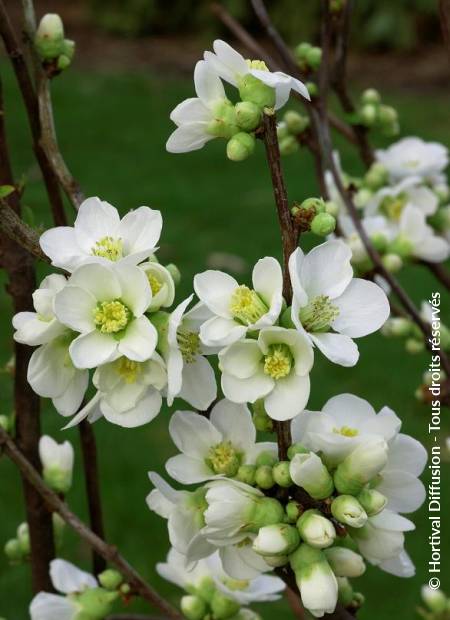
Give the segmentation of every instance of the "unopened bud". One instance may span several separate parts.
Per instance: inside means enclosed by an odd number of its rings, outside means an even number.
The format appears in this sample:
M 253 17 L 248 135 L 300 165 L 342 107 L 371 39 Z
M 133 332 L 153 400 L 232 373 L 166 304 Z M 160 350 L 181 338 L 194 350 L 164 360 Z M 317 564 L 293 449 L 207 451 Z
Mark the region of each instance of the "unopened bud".
M 353 201 L 355 205 L 358 209 L 363 209 L 368 203 L 372 199 L 373 193 L 368 187 L 363 187 L 358 190 L 354 196 Z
M 334 488 L 332 479 L 327 469 L 318 456 L 311 452 L 306 454 L 296 454 L 291 461 L 290 472 L 293 481 L 296 485 L 305 489 L 313 498 L 318 500 L 328 498 L 332 493 Z
M 24 555 L 22 549 L 22 547 L 18 539 L 14 538 L 7 541 L 4 547 L 4 552 L 7 558 L 10 562 L 15 563 L 19 562 L 23 559 Z
M 52 60 L 57 58 L 63 53 L 64 31 L 63 23 L 59 15 L 55 14 L 45 14 L 42 18 L 36 31 L 35 40 L 35 47 L 40 57 L 44 60 Z
M 391 273 L 396 273 L 402 269 L 404 263 L 402 259 L 398 254 L 392 253 L 387 253 L 381 259 L 383 264 L 387 271 Z
M 257 467 L 266 465 L 272 467 L 276 464 L 277 460 L 278 460 L 274 452 L 268 451 L 262 451 L 257 457 L 255 461 L 255 463 Z
M 410 257 L 413 249 L 413 245 L 411 241 L 407 238 L 403 236 L 399 235 L 393 240 L 389 246 L 389 252 L 399 255 L 401 258 L 406 259 Z
M 171 263 L 170 263 L 166 266 L 167 272 L 168 270 L 171 276 L 176 286 L 179 284 L 181 280 L 181 274 L 179 269 L 175 264 Z
M 303 43 L 298 44 L 294 51 L 295 55 L 298 60 L 302 60 L 305 61 L 306 59 L 307 54 L 312 47 L 311 43 L 305 42 L 301 42 Z
M 434 590 L 427 585 L 424 585 L 421 589 L 421 595 L 424 602 L 427 606 L 429 610 L 435 614 L 440 614 L 444 612 L 448 608 L 447 598 L 443 591 L 439 589 Z
M 303 132 L 309 125 L 309 121 L 308 117 L 304 116 L 293 110 L 288 110 L 284 115 L 283 119 L 287 129 L 291 134 L 297 135 Z
M 287 517 L 289 523 L 296 523 L 298 519 L 301 515 L 303 513 L 303 509 L 301 505 L 294 500 L 288 502 L 285 509 Z
M 301 203 L 300 208 L 307 210 L 313 210 L 315 214 L 325 213 L 326 209 L 325 201 L 321 198 L 315 197 L 311 197 L 306 199 Z
M 378 252 L 383 252 L 385 251 L 387 247 L 388 241 L 386 237 L 383 233 L 374 233 L 374 234 L 370 236 L 370 241 L 371 239 L 372 244 Z
M 368 104 L 376 104 L 381 102 L 381 98 L 380 94 L 376 89 L 370 88 L 365 90 L 364 90 L 361 96 L 361 99 L 363 103 Z
M 236 479 L 248 485 L 253 486 L 255 483 L 256 465 L 246 464 L 240 466 L 236 475 Z
M 264 559 L 267 564 L 273 568 L 276 568 L 284 566 L 289 563 L 289 558 L 290 557 L 281 555 L 282 556 L 264 556 Z
M 98 579 L 100 583 L 105 589 L 110 590 L 115 590 L 119 588 L 123 581 L 123 577 L 117 570 L 113 569 L 107 569 L 99 574 Z
M 290 474 L 290 461 L 281 461 L 273 466 L 272 472 L 275 483 L 284 488 L 287 488 L 293 484 Z
M 262 116 L 260 107 L 249 101 L 243 101 L 236 104 L 235 109 L 237 122 L 240 128 L 245 131 L 251 131 L 256 129 L 260 125 Z
M 358 495 L 366 484 L 372 480 L 381 470 L 385 466 L 387 461 L 388 447 L 386 442 L 382 439 L 375 439 L 361 444 L 340 463 L 337 468 L 334 475 L 334 481 L 336 488 L 341 494 Z
M 290 564 L 295 576 L 297 585 L 299 589 L 303 605 L 309 611 L 316 617 L 321 617 L 326 613 L 332 613 L 336 607 L 338 590 L 336 577 L 330 567 L 323 552 L 306 544 L 302 544 L 298 548 L 290 557 Z
M 356 498 L 350 495 L 340 495 L 334 499 L 331 505 L 331 511 L 336 520 L 343 524 L 356 528 L 362 527 L 366 522 L 368 517 L 364 509 Z
M 366 566 L 361 555 L 349 549 L 342 547 L 334 546 L 324 551 L 326 557 L 333 571 L 337 577 L 342 577 L 355 578 L 364 574 Z
M 381 125 L 390 125 L 394 124 L 398 122 L 398 114 L 396 110 L 391 106 L 381 105 L 378 111 L 378 119 Z
M 263 556 L 283 556 L 288 555 L 296 549 L 300 543 L 300 535 L 298 529 L 291 525 L 280 523 L 262 527 L 259 531 L 257 536 L 253 543 L 253 550 L 257 553 Z
M 206 603 L 210 603 L 216 590 L 216 585 L 213 578 L 209 576 L 204 576 L 198 581 L 197 581 L 195 589 L 197 595 L 201 597 Z
M 207 609 L 206 603 L 199 597 L 194 595 L 186 595 L 182 597 L 180 604 L 181 610 L 184 616 L 189 620 L 203 620 L 204 616 L 206 615 Z
M 349 581 L 346 577 L 337 577 L 338 587 L 338 599 L 341 604 L 345 607 L 350 606 L 353 600 L 354 593 L 351 585 Z
M 279 146 L 280 154 L 284 156 L 291 155 L 299 150 L 300 146 L 295 136 L 291 135 L 286 136 L 288 137 L 282 138 L 279 142 Z
M 388 182 L 388 173 L 386 168 L 379 162 L 375 162 L 370 168 L 367 172 L 364 177 L 364 182 L 371 190 L 376 191 Z
M 240 604 L 236 601 L 228 597 L 221 592 L 216 590 L 211 601 L 211 608 L 213 615 L 216 620 L 224 620 L 229 618 L 233 616 L 238 612 L 240 608 Z M 196 617 L 195 618 L 189 616 L 188 620 L 201 620 Z
M 253 420 L 256 430 L 263 432 L 273 432 L 273 421 L 268 415 L 265 409 L 263 399 L 259 399 L 252 405 L 253 413 Z
M 301 537 L 307 544 L 315 548 L 323 549 L 332 545 L 336 537 L 336 532 L 334 526 L 331 521 L 322 515 L 318 510 L 311 509 L 304 512 L 300 517 L 297 523 L 297 527 Z
M 289 460 L 292 460 L 296 454 L 302 454 L 309 453 L 309 451 L 304 445 L 299 442 L 293 444 L 288 448 L 287 455 Z
M 113 602 L 118 598 L 119 594 L 116 592 L 111 592 L 99 587 L 89 588 L 85 590 L 77 596 L 77 603 L 81 606 L 80 619 L 85 617 L 87 618 L 98 619 L 103 618 L 109 614 L 111 610 Z
M 320 65 L 322 57 L 322 52 L 321 48 L 317 47 L 311 47 L 306 53 L 306 61 L 309 66 L 314 70 L 318 69 Z
M 5 415 L 0 415 L 0 429 L 1 427 L 4 431 L 9 432 L 11 427 L 11 423 L 9 417 Z
M 366 512 L 369 517 L 374 516 L 382 511 L 385 507 L 387 503 L 387 498 L 381 493 L 375 489 L 371 489 L 367 488 L 360 493 L 357 498 L 359 502 Z
M 375 123 L 377 119 L 377 107 L 372 104 L 364 104 L 361 109 L 360 112 L 361 123 L 368 127 L 372 127 Z
M 249 73 L 241 78 L 238 85 L 239 89 L 239 93 L 242 101 L 249 101 L 258 106 L 261 110 L 265 108 L 273 108 L 276 102 L 275 93 L 275 89 L 271 88 Z
M 336 218 L 338 216 L 339 212 L 339 205 L 332 201 L 326 201 L 325 204 L 325 212 L 332 216 Z
M 20 524 L 17 530 L 17 538 L 19 542 L 24 556 L 29 555 L 31 550 L 30 543 L 29 527 L 27 522 L 23 522 L 25 523 Z
M 262 489 L 267 490 L 273 487 L 275 483 L 272 471 L 272 467 L 268 465 L 261 465 L 256 469 L 255 476 L 255 483 L 258 487 Z
M 274 498 L 266 497 L 262 497 L 256 502 L 251 519 L 252 523 L 248 530 L 257 534 L 260 528 L 265 526 L 283 522 L 285 515 L 284 509 L 281 503 Z
M 387 337 L 404 337 L 408 336 L 411 332 L 411 321 L 404 317 L 393 317 L 388 319 L 381 329 L 382 334 Z
M 318 87 L 316 83 L 314 82 L 307 82 L 305 85 L 311 98 L 313 98 L 317 96 L 318 94 Z
M 331 214 L 324 212 L 326 213 L 319 213 L 312 219 L 310 228 L 313 233 L 319 236 L 326 236 L 330 234 L 335 230 L 336 226 L 336 220 Z
M 406 352 L 412 355 L 415 355 L 420 353 L 424 351 L 425 347 L 425 343 L 421 340 L 417 340 L 413 338 L 408 338 L 405 343 L 405 348 Z
M 236 134 L 228 141 L 226 150 L 228 158 L 232 161 L 242 161 L 248 158 L 253 152 L 255 148 L 255 139 L 253 135 L 245 132 L 240 132 Z

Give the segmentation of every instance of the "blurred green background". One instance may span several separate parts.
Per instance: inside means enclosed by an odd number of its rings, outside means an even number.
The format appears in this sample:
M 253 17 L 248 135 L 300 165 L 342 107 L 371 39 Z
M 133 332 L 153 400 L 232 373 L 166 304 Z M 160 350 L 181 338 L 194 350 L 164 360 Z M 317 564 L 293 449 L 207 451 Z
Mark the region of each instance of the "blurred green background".
M 122 214 L 144 203 L 162 211 L 165 223 L 161 240 L 160 261 L 177 263 L 183 276 L 176 299 L 182 300 L 191 292 L 193 275 L 211 265 L 220 252 L 241 257 L 244 271 L 237 276 L 243 281 L 248 279 L 254 262 L 263 255 L 280 256 L 279 236 L 269 177 L 261 144 L 253 157 L 239 165 L 226 160 L 222 141 L 215 141 L 199 152 L 181 155 L 169 155 L 163 146 L 172 129 L 168 114 L 179 101 L 194 94 L 191 79 L 179 71 L 179 66 L 164 72 L 130 65 L 128 69 L 89 67 L 89 60 L 80 50 L 80 64 L 56 80 L 53 86 L 55 112 L 61 149 L 87 195 L 97 195 L 117 206 Z M 153 423 L 130 431 L 100 421 L 94 425 L 98 440 L 107 538 L 164 594 L 177 604 L 180 592 L 157 576 L 154 565 L 165 558 L 168 548 L 166 522 L 148 511 L 144 500 L 151 487 L 146 474 L 152 469 L 163 473 L 165 459 L 175 453 L 166 429 L 171 410 L 164 409 Z M 401 342 L 388 340 L 377 334 L 359 341 L 361 360 L 353 370 L 331 365 L 317 352 L 309 408 L 320 408 L 330 396 L 349 391 L 369 400 L 377 409 L 386 404 L 393 408 L 403 420 L 403 429 L 428 445 L 427 428 L 430 408 L 417 402 L 413 395 L 429 362 L 426 354 L 411 356 L 404 353 Z M 358 615 L 361 620 L 391 619 L 410 620 L 419 601 L 419 588 L 427 579 L 429 523 L 425 507 L 413 516 L 418 531 L 407 535 L 407 548 L 417 566 L 417 576 L 408 580 L 396 579 L 371 566 L 356 585 L 366 596 L 368 602 Z M 450 95 L 441 90 L 411 82 L 406 88 L 390 83 L 382 92 L 385 100 L 399 109 L 403 135 L 416 134 L 448 144 L 450 140 L 448 116 Z M 7 124 L 16 176 L 26 175 L 24 203 L 32 209 L 36 223 L 51 226 L 41 180 L 32 156 L 26 120 L 9 67 L 4 62 L 0 64 L 6 99 Z M 0 615 L 7 620 L 26 620 L 30 594 L 28 565 L 9 568 L 0 552 Z M 12 465 L 4 457 L 0 461 L 0 544 L 13 536 L 24 515 L 19 476 Z M 75 482 L 68 499 L 73 510 L 86 520 L 86 504 L 76 429 L 60 432 L 63 422 L 48 402 L 43 402 L 43 428 L 58 440 L 71 439 L 77 450 Z M 301 200 L 318 192 L 310 156 L 303 152 L 283 160 L 290 200 Z M 417 304 L 440 287 L 426 271 L 417 265 L 404 271 L 400 277 Z M 9 296 L 1 293 L 1 367 L 8 362 L 12 353 Z M 89 569 L 89 549 L 67 530 L 61 556 Z M 265 620 L 292 618 L 285 600 L 259 608 Z M 5 373 L 0 374 L 1 414 L 11 411 L 11 378 Z M 353 149 L 337 139 L 345 169 L 357 173 L 361 168 Z M 364 85 L 384 86 L 382 78 L 365 74 Z M 449 417 L 443 412 L 442 443 L 450 433 Z M 148 610 L 146 605 L 136 600 L 129 605 L 129 611 Z M 449 549 L 448 527 L 443 529 L 442 550 Z M 304 247 L 309 248 L 320 240 L 305 234 Z M 450 508 L 448 492 L 442 507 L 443 519 Z M 443 493 L 448 480 L 449 464 L 444 464 Z M 450 300 L 444 299 L 443 316 L 449 316 Z M 442 586 L 449 565 L 443 556 Z M 129 2 L 130 5 L 155 6 L 162 3 Z M 428 3 L 397 3 L 417 6 L 428 7 Z M 5 276 L 0 274 L 0 283 L 4 292 Z M 100 12 L 100 0 L 91 0 Z

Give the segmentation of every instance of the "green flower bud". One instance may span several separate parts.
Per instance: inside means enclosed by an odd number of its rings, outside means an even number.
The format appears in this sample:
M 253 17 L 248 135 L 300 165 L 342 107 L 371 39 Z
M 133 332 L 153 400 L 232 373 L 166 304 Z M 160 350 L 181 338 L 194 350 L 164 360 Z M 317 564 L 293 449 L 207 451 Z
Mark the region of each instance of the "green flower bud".
M 240 608 L 240 604 L 234 600 L 226 596 L 220 591 L 216 590 L 211 601 L 211 608 L 213 615 L 216 620 L 225 620 L 233 616 L 238 612 Z M 188 618 L 188 620 L 200 620 L 200 618 Z
M 365 596 L 360 592 L 354 592 L 354 594 L 352 604 L 353 607 L 360 608 L 365 602 Z
M 366 566 L 361 555 L 349 549 L 342 547 L 334 546 L 324 551 L 326 557 L 333 571 L 337 577 L 344 577 L 355 578 L 364 574 Z
M 336 532 L 334 526 L 331 521 L 322 515 L 319 511 L 312 509 L 306 511 L 302 514 L 297 522 L 297 527 L 301 537 L 307 544 L 315 548 L 322 549 L 332 545 L 336 537 Z
M 294 135 L 290 135 L 283 138 L 279 141 L 279 148 L 281 156 L 287 156 L 293 154 L 299 150 L 300 146 L 297 140 Z
M 7 432 L 9 432 L 11 427 L 11 423 L 9 417 L 6 415 L 0 415 L 0 428 L 1 428 Z
M 181 274 L 179 269 L 175 264 L 171 263 L 169 263 L 166 267 L 172 277 L 173 281 L 174 281 L 175 285 L 179 285 L 179 284 L 181 280 Z
M 253 486 L 255 483 L 256 465 L 245 464 L 240 466 L 236 475 L 236 479 L 248 485 Z
M 77 595 L 76 601 L 81 607 L 86 617 L 86 620 L 102 620 L 110 613 L 114 601 L 118 598 L 119 594 L 116 592 L 111 592 L 99 587 L 95 588 L 90 588 Z M 79 617 L 83 617 L 81 613 Z
M 387 337 L 405 337 L 410 335 L 412 326 L 410 320 L 404 317 L 393 317 L 388 319 L 381 329 L 383 335 Z
M 364 90 L 361 96 L 361 99 L 362 103 L 367 104 L 377 104 L 381 102 L 381 97 L 379 93 L 376 89 L 370 88 L 365 90 Z
M 282 523 L 265 526 L 260 529 L 256 538 L 253 543 L 253 550 L 260 555 L 265 556 L 285 556 L 290 554 L 297 548 L 300 543 L 300 534 L 296 527 Z
M 266 497 L 262 497 L 255 503 L 252 515 L 251 516 L 251 523 L 247 529 L 247 530 L 257 534 L 259 530 L 262 527 L 283 522 L 285 514 L 284 509 L 280 502 L 274 498 Z
M 159 310 L 159 311 L 152 313 L 150 318 L 151 322 L 157 330 L 158 336 L 157 349 L 160 354 L 164 355 L 168 350 L 168 343 L 167 339 L 168 331 L 168 325 L 170 314 L 167 312 Z
M 388 182 L 388 173 L 386 168 L 379 162 L 375 162 L 371 166 L 367 172 L 364 177 L 364 182 L 367 187 L 372 190 L 375 191 L 379 189 Z
M 335 608 L 337 599 L 337 584 L 336 579 L 329 565 L 323 552 L 306 544 L 301 544 L 293 553 L 289 558 L 291 567 L 294 572 L 297 585 L 299 589 L 304 607 L 310 611 L 316 617 L 322 617 L 326 610 L 331 611 Z
M 389 246 L 389 252 L 399 255 L 402 259 L 406 259 L 410 258 L 412 254 L 413 246 L 412 242 L 407 238 L 403 236 L 399 235 L 393 240 Z
M 294 51 L 295 57 L 299 60 L 306 60 L 307 54 L 312 48 L 311 44 L 307 42 L 303 42 L 299 44 L 298 44 Z
M 259 614 L 248 608 L 243 608 L 231 619 L 234 620 L 262 620 L 261 616 Z
M 69 491 L 72 483 L 72 469 L 63 469 L 59 467 L 44 467 L 43 472 L 43 477 L 48 486 L 52 488 L 55 492 L 64 494 Z
M 296 523 L 298 519 L 301 515 L 303 513 L 303 509 L 301 505 L 294 500 L 290 500 L 287 505 L 285 509 L 287 517 L 289 523 Z
M 317 96 L 318 94 L 318 87 L 316 83 L 314 82 L 307 82 L 305 85 L 311 98 L 313 98 Z
M 299 114 L 299 113 L 293 110 L 288 110 L 284 115 L 283 119 L 287 129 L 292 134 L 297 135 L 303 132 L 309 125 L 309 119 L 307 116 Z
M 381 512 L 385 507 L 387 503 L 387 498 L 381 493 L 375 489 L 370 489 L 366 488 L 360 493 L 357 498 L 359 502 L 366 512 L 368 516 L 373 516 Z
M 362 124 L 368 127 L 373 127 L 377 120 L 377 113 L 378 111 L 376 106 L 372 104 L 364 104 L 360 110 L 360 118 Z
M 430 611 L 435 614 L 441 614 L 447 610 L 448 606 L 447 598 L 444 592 L 439 589 L 435 590 L 431 589 L 427 584 L 421 588 L 421 595 L 424 602 Z
M 374 233 L 370 238 L 371 241 L 376 250 L 381 253 L 384 252 L 387 247 L 388 241 L 385 235 L 381 233 Z
M 194 595 L 186 595 L 181 598 L 180 604 L 181 610 L 184 616 L 189 620 L 203 620 L 203 619 L 207 612 L 207 606 L 205 602 L 199 597 Z
M 255 482 L 258 487 L 265 490 L 269 489 L 273 487 L 275 483 L 272 471 L 272 467 L 268 465 L 263 465 L 256 468 L 255 478 Z
M 7 541 L 4 547 L 4 552 L 7 558 L 10 562 L 15 563 L 19 562 L 23 560 L 24 556 L 22 549 L 22 546 L 18 539 L 14 538 Z
M 28 523 L 24 522 L 24 523 L 20 524 L 17 530 L 17 538 L 20 544 L 22 550 L 22 554 L 25 556 L 29 555 L 31 550 L 30 541 L 29 528 Z
M 388 271 L 392 273 L 396 273 L 402 269 L 403 265 L 403 261 L 401 257 L 394 253 L 387 253 L 381 259 L 384 266 Z
M 245 131 L 254 131 L 261 123 L 262 118 L 261 109 L 256 105 L 249 101 L 243 101 L 236 104 L 235 109 L 237 122 L 240 128 Z
M 226 150 L 228 159 L 232 161 L 242 161 L 248 158 L 253 152 L 255 148 L 255 139 L 253 135 L 247 133 L 241 132 L 236 134 L 228 141 Z
M 365 207 L 372 197 L 373 194 L 371 190 L 365 187 L 358 190 L 354 196 L 354 203 L 357 208 L 361 209 Z
M 289 137 L 290 133 L 287 126 L 285 122 L 279 122 L 277 126 L 277 137 L 279 142 L 284 138 Z
M 345 607 L 350 606 L 353 600 L 354 593 L 351 585 L 347 578 L 343 577 L 337 577 L 338 587 L 338 601 Z
M 244 101 L 249 101 L 253 103 L 261 109 L 274 107 L 276 102 L 275 89 L 268 86 L 252 75 L 251 74 L 247 74 L 241 78 L 238 84 L 240 98 Z
M 70 62 L 73 58 L 75 53 L 76 45 L 75 41 L 68 39 L 64 39 L 63 44 L 62 51 L 64 56 L 65 55 L 69 60 Z
M 255 463 L 257 467 L 266 465 L 270 467 L 273 467 L 277 461 L 278 460 L 276 456 L 273 452 L 269 451 L 262 451 L 257 457 Z
M 311 452 L 304 454 L 296 454 L 291 461 L 290 472 L 293 482 L 298 486 L 303 487 L 311 497 L 318 500 L 327 498 L 332 494 L 334 489 L 333 482 L 328 470 L 322 462 L 319 456 Z
M 378 112 L 378 119 L 381 125 L 392 125 L 398 123 L 398 113 L 393 107 L 385 105 L 380 105 Z
M 313 70 L 317 70 L 320 65 L 322 57 L 322 52 L 321 48 L 317 47 L 311 47 L 306 53 L 306 62 Z
M 406 352 L 412 355 L 415 355 L 420 353 L 424 351 L 425 347 L 425 345 L 423 341 L 414 339 L 415 338 L 408 338 L 405 343 L 405 348 Z
M 292 460 L 296 454 L 308 454 L 309 450 L 302 444 L 298 442 L 293 444 L 288 448 L 287 455 L 289 460 Z
M 382 439 L 376 439 L 366 442 L 360 445 L 338 465 L 334 475 L 334 481 L 336 488 L 341 494 L 358 495 L 362 492 L 364 486 L 374 478 L 381 470 L 386 465 L 388 448 L 386 442 Z
M 332 216 L 336 218 L 338 216 L 339 212 L 339 207 L 335 202 L 331 201 L 326 201 L 325 204 L 325 212 Z
M 35 47 L 40 57 L 44 60 L 54 60 L 64 52 L 64 27 L 60 16 L 56 14 L 45 14 L 42 18 L 36 31 L 35 38 Z
M 63 54 L 62 54 L 58 57 L 57 62 L 57 68 L 59 71 L 63 71 L 69 67 L 71 63 L 71 62 L 70 58 Z
M 279 556 L 264 556 L 264 559 L 267 564 L 273 568 L 276 568 L 284 566 L 288 564 L 289 560 L 288 556 L 285 556 L 281 555 Z
M 113 569 L 107 569 L 98 575 L 98 581 L 105 589 L 110 590 L 117 590 L 123 581 L 123 576 L 117 570 Z
M 315 214 L 325 213 L 326 207 L 325 201 L 321 198 L 311 197 L 304 200 L 300 205 L 301 209 L 309 210 L 313 210 Z
M 272 472 L 275 483 L 284 488 L 287 488 L 293 484 L 290 474 L 290 465 L 289 461 L 281 461 L 273 466 Z
M 234 105 L 227 99 L 223 99 L 216 102 L 213 108 L 214 119 L 208 123 L 207 132 L 214 137 L 219 137 L 229 139 L 234 135 L 240 131 L 240 130 L 237 124 L 236 115 Z
M 334 499 L 331 505 L 331 511 L 336 520 L 346 525 L 356 528 L 362 527 L 367 521 L 368 517 L 364 509 L 356 498 L 350 495 L 341 495 Z
M 319 236 L 326 236 L 330 234 L 335 230 L 336 226 L 336 220 L 333 216 L 328 213 L 320 213 L 315 216 L 311 222 L 311 232 Z

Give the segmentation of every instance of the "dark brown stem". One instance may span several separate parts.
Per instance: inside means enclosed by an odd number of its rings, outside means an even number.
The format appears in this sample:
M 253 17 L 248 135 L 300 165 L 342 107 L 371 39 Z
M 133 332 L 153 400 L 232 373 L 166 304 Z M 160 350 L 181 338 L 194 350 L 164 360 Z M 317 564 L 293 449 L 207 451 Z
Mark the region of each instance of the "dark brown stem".
M 89 512 L 91 530 L 101 538 L 105 538 L 104 533 L 102 507 L 100 494 L 98 465 L 96 444 L 94 432 L 90 423 L 84 420 L 79 425 L 80 442 L 82 451 L 86 490 Z M 103 557 L 97 553 L 93 552 L 93 570 L 96 575 L 104 570 L 106 565 Z
M 38 449 L 40 434 L 40 399 L 33 391 L 27 381 L 27 371 L 32 349 L 19 343 L 15 343 L 14 405 L 16 417 L 16 436 L 18 444 L 27 458 L 39 472 L 41 466 Z M 22 476 L 27 521 L 29 527 L 31 547 L 31 566 L 33 591 L 37 592 L 44 589 L 51 591 L 52 587 L 49 576 L 49 564 L 54 556 L 53 528 L 51 515 L 44 506 L 38 493 L 26 477 Z M 9 237 L 2 235 L 0 246 L 0 263 L 8 275 L 8 291 L 12 298 L 14 313 L 33 310 L 32 295 L 36 285 L 33 261 L 29 253 Z M 4 108 L 0 83 L 0 185 L 14 185 L 6 138 Z M 20 201 L 18 191 L 14 192 L 4 199 L 7 206 L 16 215 L 20 214 Z M 3 208 L 0 217 L 4 215 Z
M 155 591 L 127 561 L 118 551 L 116 547 L 108 544 L 80 520 L 58 496 L 45 483 L 35 467 L 24 455 L 15 443 L 4 430 L 0 427 L 0 442 L 3 446 L 4 452 L 19 469 L 30 485 L 39 495 L 41 499 L 41 505 L 44 511 L 50 514 L 47 510 L 57 512 L 66 523 L 89 545 L 108 562 L 115 566 L 122 574 L 126 581 L 135 592 L 159 610 L 168 618 L 175 620 L 183 620 L 182 615 Z
M 0 227 L 7 236 L 18 244 L 32 255 L 41 260 L 46 262 L 50 262 L 48 257 L 42 251 L 39 244 L 39 236 L 34 229 L 25 224 L 13 209 L 9 205 L 5 199 L 0 199 Z
M 450 0 L 439 0 L 439 12 L 441 27 L 442 34 L 449 58 L 450 60 Z
M 300 599 L 299 593 L 294 591 L 288 586 L 285 591 L 285 596 L 290 606 L 294 616 L 299 620 L 305 620 L 306 614 Z
M 421 264 L 428 268 L 429 270 L 442 285 L 445 286 L 448 291 L 450 291 L 450 273 L 443 264 L 437 263 L 432 263 L 424 261 L 421 261 Z

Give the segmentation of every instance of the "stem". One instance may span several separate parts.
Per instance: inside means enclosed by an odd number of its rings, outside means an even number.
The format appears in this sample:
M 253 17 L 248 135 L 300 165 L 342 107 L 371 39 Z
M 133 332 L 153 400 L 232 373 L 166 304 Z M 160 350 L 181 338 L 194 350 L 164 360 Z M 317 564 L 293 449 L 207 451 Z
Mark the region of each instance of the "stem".
M 429 270 L 442 285 L 445 286 L 448 291 L 450 291 L 450 274 L 443 264 L 437 263 L 432 263 L 424 261 L 420 261 L 422 265 L 428 268 Z
M 30 227 L 22 221 L 15 211 L 11 208 L 5 199 L 0 199 L 0 227 L 7 236 L 18 244 L 32 255 L 41 260 L 46 262 L 50 262 L 49 258 L 42 251 L 39 244 L 39 236 L 34 229 Z
M 449 58 L 450 58 L 450 0 L 439 0 L 439 14 L 442 34 Z
M 182 615 L 155 591 L 127 561 L 118 551 L 116 547 L 108 544 L 81 521 L 58 496 L 45 483 L 35 467 L 24 455 L 15 443 L 4 430 L 0 427 L 0 442 L 3 446 L 5 454 L 16 464 L 30 485 L 40 496 L 42 506 L 46 505 L 47 509 L 58 513 L 67 524 L 100 555 L 118 569 L 135 592 L 158 609 L 168 618 L 175 620 L 183 620 Z

